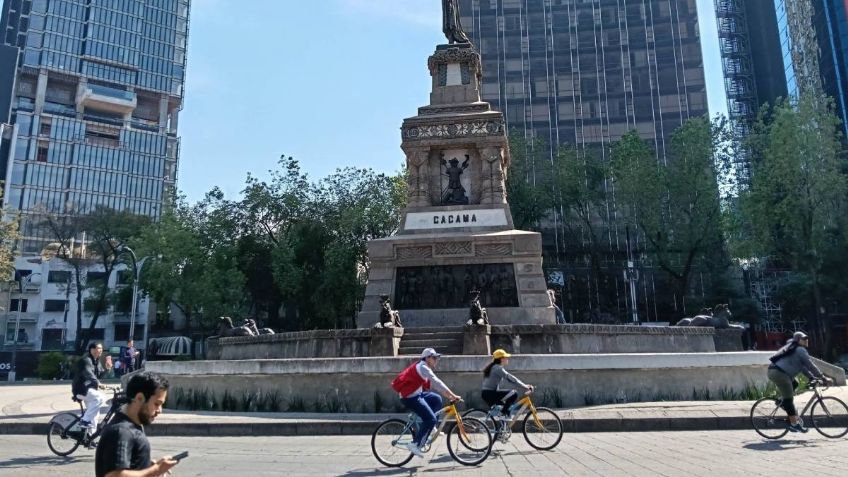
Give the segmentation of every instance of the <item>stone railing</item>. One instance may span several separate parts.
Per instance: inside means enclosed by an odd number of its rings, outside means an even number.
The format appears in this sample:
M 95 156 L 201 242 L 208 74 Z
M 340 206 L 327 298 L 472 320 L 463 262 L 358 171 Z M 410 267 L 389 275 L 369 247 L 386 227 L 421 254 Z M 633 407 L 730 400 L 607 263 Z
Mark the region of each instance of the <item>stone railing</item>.
M 530 354 L 580 354 L 603 353 L 661 353 L 712 352 L 717 351 L 716 330 L 710 327 L 660 327 L 621 325 L 572 324 L 568 325 L 533 325 L 491 326 L 491 349 L 503 348 L 515 353 Z M 740 338 L 738 347 L 730 350 L 730 345 L 724 346 L 723 351 L 738 351 L 742 350 Z
M 371 329 L 318 330 L 243 337 L 211 338 L 207 339 L 207 352 L 206 359 L 213 360 L 312 358 L 360 357 L 375 356 L 396 356 L 403 329 Z

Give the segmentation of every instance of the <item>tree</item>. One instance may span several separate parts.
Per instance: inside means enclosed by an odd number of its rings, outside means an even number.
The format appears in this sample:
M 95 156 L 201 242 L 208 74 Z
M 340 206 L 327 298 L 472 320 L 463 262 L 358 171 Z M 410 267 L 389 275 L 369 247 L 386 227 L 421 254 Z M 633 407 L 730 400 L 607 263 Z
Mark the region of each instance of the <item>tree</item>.
M 8 211 L 0 222 L 0 277 L 5 277 L 9 278 L 13 276 L 15 250 L 17 242 L 20 238 L 19 229 L 19 220 L 18 215 L 13 212 Z M 0 199 L 2 199 L 2 189 L 0 189 Z
M 551 167 L 550 159 L 546 161 L 542 156 L 543 151 L 549 150 L 538 140 L 528 140 L 513 132 L 509 138 L 511 160 L 506 182 L 506 190 L 515 229 L 523 230 L 539 230 L 542 219 L 549 215 L 554 205 L 549 172 Z
M 809 95 L 802 95 L 799 100 L 781 101 L 768 113 L 761 114 L 750 142 L 758 160 L 752 167 L 752 186 L 740 196 L 740 218 L 738 223 L 748 233 L 735 235 L 734 245 L 738 256 L 769 257 L 772 261 L 786 265 L 797 274 L 804 274 L 804 278 L 796 277 L 793 281 L 803 288 L 806 282 L 812 305 L 805 314 L 818 351 L 831 353 L 826 312 L 827 300 L 823 293 L 827 267 L 835 256 L 843 256 L 846 245 L 846 196 L 848 181 L 841 167 L 842 146 L 840 142 L 839 121 L 833 112 L 832 101 Z M 784 294 L 793 295 L 785 289 Z
M 211 329 L 219 316 L 238 314 L 244 307 L 244 277 L 237 267 L 237 257 L 232 230 L 221 229 L 220 221 L 216 221 L 220 206 L 220 195 L 214 190 L 204 200 L 194 206 L 187 205 L 182 198 L 177 198 L 164 212 L 160 221 L 146 228 L 137 240 L 136 250 L 140 256 L 155 257 L 147 263 L 141 276 L 140 286 L 154 301 L 165 309 L 173 305 L 183 313 L 190 331 L 193 322 L 205 329 Z
M 618 204 L 627 221 L 638 229 L 640 241 L 652 261 L 667 274 L 674 285 L 674 294 L 682 300 L 682 312 L 686 311 L 685 298 L 689 289 L 691 275 L 696 265 L 714 251 L 723 249 L 721 230 L 721 215 L 717 179 L 718 169 L 727 167 L 729 155 L 724 153 L 724 146 L 727 142 L 727 130 L 722 119 L 712 123 L 705 118 L 688 119 L 673 135 L 666 165 L 658 162 L 654 153 L 635 131 L 628 132 L 612 148 L 611 171 L 614 178 Z
M 109 208 L 100 207 L 88 215 L 71 212 L 63 214 L 54 214 L 44 211 L 40 212 L 36 215 L 37 227 L 44 231 L 52 242 L 47 248 L 48 253 L 67 264 L 72 269 L 72 277 L 66 288 L 66 297 L 74 296 L 77 304 L 75 351 L 79 354 L 84 353 L 87 342 L 87 336 L 91 336 L 102 313 L 106 312 L 112 300 L 112 290 L 108 287 L 109 278 L 123 259 L 119 250 L 150 222 L 150 218 L 123 211 L 116 211 Z M 83 333 L 83 311 L 90 313 L 90 318 L 87 333 Z M 94 268 L 102 274 L 102 278 L 89 279 L 87 271 Z

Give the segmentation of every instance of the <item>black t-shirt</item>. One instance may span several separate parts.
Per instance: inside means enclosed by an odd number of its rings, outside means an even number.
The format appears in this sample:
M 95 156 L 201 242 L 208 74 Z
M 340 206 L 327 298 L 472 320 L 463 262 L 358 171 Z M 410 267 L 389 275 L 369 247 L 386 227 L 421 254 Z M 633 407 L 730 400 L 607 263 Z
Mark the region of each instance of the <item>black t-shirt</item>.
M 122 412 L 117 412 L 115 417 L 102 433 L 95 455 L 95 471 L 96 477 L 104 477 L 110 472 L 117 470 L 142 470 L 148 468 L 151 464 L 149 441 L 145 435 L 143 427 L 134 423 Z

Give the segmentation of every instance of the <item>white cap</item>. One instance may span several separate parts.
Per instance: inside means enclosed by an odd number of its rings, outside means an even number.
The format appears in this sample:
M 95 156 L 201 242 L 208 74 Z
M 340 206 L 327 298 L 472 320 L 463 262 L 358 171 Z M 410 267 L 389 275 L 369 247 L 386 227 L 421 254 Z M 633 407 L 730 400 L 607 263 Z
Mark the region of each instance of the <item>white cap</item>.
M 790 341 L 797 342 L 801 341 L 800 340 L 808 338 L 809 337 L 805 333 L 800 331 L 796 331 Z
M 434 357 L 438 358 L 441 357 L 441 354 L 437 353 L 435 349 L 431 348 L 427 348 L 425 349 L 424 349 L 421 355 L 421 359 L 425 359 L 430 357 Z

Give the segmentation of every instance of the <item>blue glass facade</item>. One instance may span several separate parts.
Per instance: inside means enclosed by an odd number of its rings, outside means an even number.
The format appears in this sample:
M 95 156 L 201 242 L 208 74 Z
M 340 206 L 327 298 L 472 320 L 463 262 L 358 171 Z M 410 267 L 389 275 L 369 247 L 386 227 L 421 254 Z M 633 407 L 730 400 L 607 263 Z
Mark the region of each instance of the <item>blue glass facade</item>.
M 24 252 L 38 252 L 49 238 L 26 218 L 29 212 L 45 210 L 56 213 L 86 214 L 101 206 L 158 218 L 164 198 L 174 189 L 179 151 L 176 122 L 182 105 L 190 0 L 4 0 L 2 25 L 5 44 L 19 48 L 16 82 L 11 100 L 14 135 L 8 152 L 4 203 L 23 212 Z

